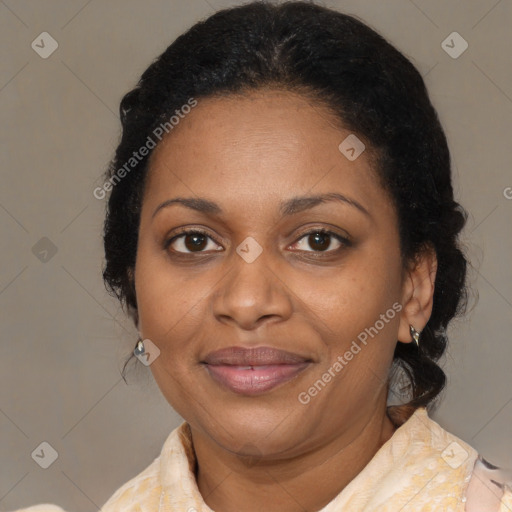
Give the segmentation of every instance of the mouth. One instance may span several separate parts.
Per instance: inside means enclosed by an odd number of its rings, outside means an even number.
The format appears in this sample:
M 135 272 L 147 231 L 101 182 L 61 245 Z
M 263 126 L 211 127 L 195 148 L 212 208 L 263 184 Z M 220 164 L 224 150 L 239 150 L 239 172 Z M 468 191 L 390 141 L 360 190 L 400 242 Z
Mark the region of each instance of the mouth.
M 210 376 L 218 383 L 236 393 L 246 395 L 257 395 L 268 391 L 294 378 L 311 364 L 312 360 L 293 353 L 279 350 L 269 347 L 260 347 L 248 349 L 237 347 L 226 348 L 209 354 L 202 363 L 206 368 Z

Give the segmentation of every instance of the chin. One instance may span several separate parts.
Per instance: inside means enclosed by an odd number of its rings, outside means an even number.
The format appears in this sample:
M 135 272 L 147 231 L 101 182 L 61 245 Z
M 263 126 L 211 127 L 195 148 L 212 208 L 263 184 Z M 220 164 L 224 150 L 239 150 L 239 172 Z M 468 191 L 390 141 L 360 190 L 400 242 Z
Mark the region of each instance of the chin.
M 261 456 L 263 452 L 268 456 L 279 454 L 290 449 L 294 449 L 302 440 L 298 437 L 302 435 L 303 429 L 296 428 L 298 424 L 304 425 L 304 419 L 295 418 L 283 408 L 272 409 L 268 406 L 258 407 L 248 404 L 246 408 L 238 407 L 233 409 L 224 407 L 219 408 L 216 420 L 221 422 L 213 424 L 206 418 L 207 422 L 202 425 L 208 425 L 207 433 L 218 444 L 228 451 L 254 457 Z M 293 421 L 292 425 L 286 421 L 286 417 Z

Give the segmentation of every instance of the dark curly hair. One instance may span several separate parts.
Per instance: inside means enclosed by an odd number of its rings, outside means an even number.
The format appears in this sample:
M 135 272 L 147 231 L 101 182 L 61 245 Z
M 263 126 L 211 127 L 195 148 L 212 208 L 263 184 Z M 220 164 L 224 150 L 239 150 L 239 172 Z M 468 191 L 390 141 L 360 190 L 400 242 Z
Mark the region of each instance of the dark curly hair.
M 146 142 L 153 131 L 193 98 L 235 94 L 270 87 L 303 94 L 328 107 L 346 128 L 366 139 L 377 157 L 376 170 L 382 186 L 389 193 L 398 214 L 401 253 L 404 265 L 411 262 L 427 247 L 435 249 L 438 261 L 432 314 L 421 336 L 419 349 L 412 343 L 397 343 L 391 370 L 403 370 L 409 383 L 410 399 L 405 405 L 389 407 L 390 418 L 399 426 L 420 406 L 431 407 L 446 384 L 446 376 L 437 363 L 447 345 L 447 325 L 454 316 L 465 311 L 467 302 L 466 273 L 467 262 L 457 240 L 467 218 L 465 210 L 453 199 L 450 156 L 446 138 L 421 76 L 412 63 L 381 36 L 356 18 L 312 3 L 297 1 L 278 4 L 257 1 L 245 5 L 219 11 L 178 37 L 143 73 L 136 87 L 125 95 L 120 104 L 122 137 L 105 176 L 106 182 L 111 183 L 104 227 L 104 245 L 106 260 L 103 275 L 107 289 L 117 297 L 138 325 L 137 304 L 133 277 L 136 255 L 141 203 L 151 150 L 120 180 L 114 181 L 119 170 Z

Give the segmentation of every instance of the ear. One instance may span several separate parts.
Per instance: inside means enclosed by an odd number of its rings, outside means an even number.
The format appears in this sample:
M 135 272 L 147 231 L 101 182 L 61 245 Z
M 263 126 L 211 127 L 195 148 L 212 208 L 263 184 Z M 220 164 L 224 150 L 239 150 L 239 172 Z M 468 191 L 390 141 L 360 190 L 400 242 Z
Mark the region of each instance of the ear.
M 429 245 L 422 250 L 408 266 L 404 273 L 402 292 L 402 302 L 403 307 L 401 313 L 398 334 L 398 341 L 405 343 L 409 343 L 413 341 L 410 331 L 410 324 L 418 331 L 422 331 L 430 318 L 432 312 L 435 281 L 437 270 L 437 257 L 434 248 Z

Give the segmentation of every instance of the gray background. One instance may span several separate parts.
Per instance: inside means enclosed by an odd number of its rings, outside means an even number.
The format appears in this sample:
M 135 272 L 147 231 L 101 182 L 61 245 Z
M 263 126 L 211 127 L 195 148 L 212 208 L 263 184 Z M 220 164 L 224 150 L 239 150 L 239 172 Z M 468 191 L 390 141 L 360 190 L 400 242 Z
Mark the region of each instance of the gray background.
M 72 512 L 97 510 L 118 487 L 153 462 L 169 432 L 182 421 L 162 398 L 147 368 L 139 363 L 126 385 L 120 376 L 121 362 L 136 343 L 136 330 L 124 317 L 119 305 L 105 292 L 100 274 L 103 260 L 101 232 L 105 202 L 92 197 L 119 137 L 118 104 L 123 94 L 132 87 L 145 68 L 185 29 L 218 9 L 239 3 L 211 0 L 170 1 L 158 0 L 5 0 L 0 2 L 0 48 L 1 169 L 0 214 L 1 228 L 0 303 L 2 348 L 0 362 L 0 510 L 7 510 L 42 502 L 53 502 Z M 472 214 L 463 238 L 472 262 L 470 281 L 480 297 L 466 318 L 451 325 L 451 344 L 443 363 L 450 383 L 434 419 L 499 465 L 512 467 L 512 314 L 512 205 L 511 174 L 512 92 L 512 0 L 346 1 L 323 3 L 359 17 L 395 44 L 421 70 L 446 131 L 452 151 L 457 197 Z M 59 457 L 48 469 L 41 469 L 30 455 L 43 440 L 53 445 Z M 30 46 L 43 30 L 49 32 L 60 46 L 48 59 L 42 59 Z M 455 30 L 470 44 L 461 56 L 453 60 L 440 45 Z M 58 250 L 54 255 L 40 252 L 49 246 L 46 236 Z

